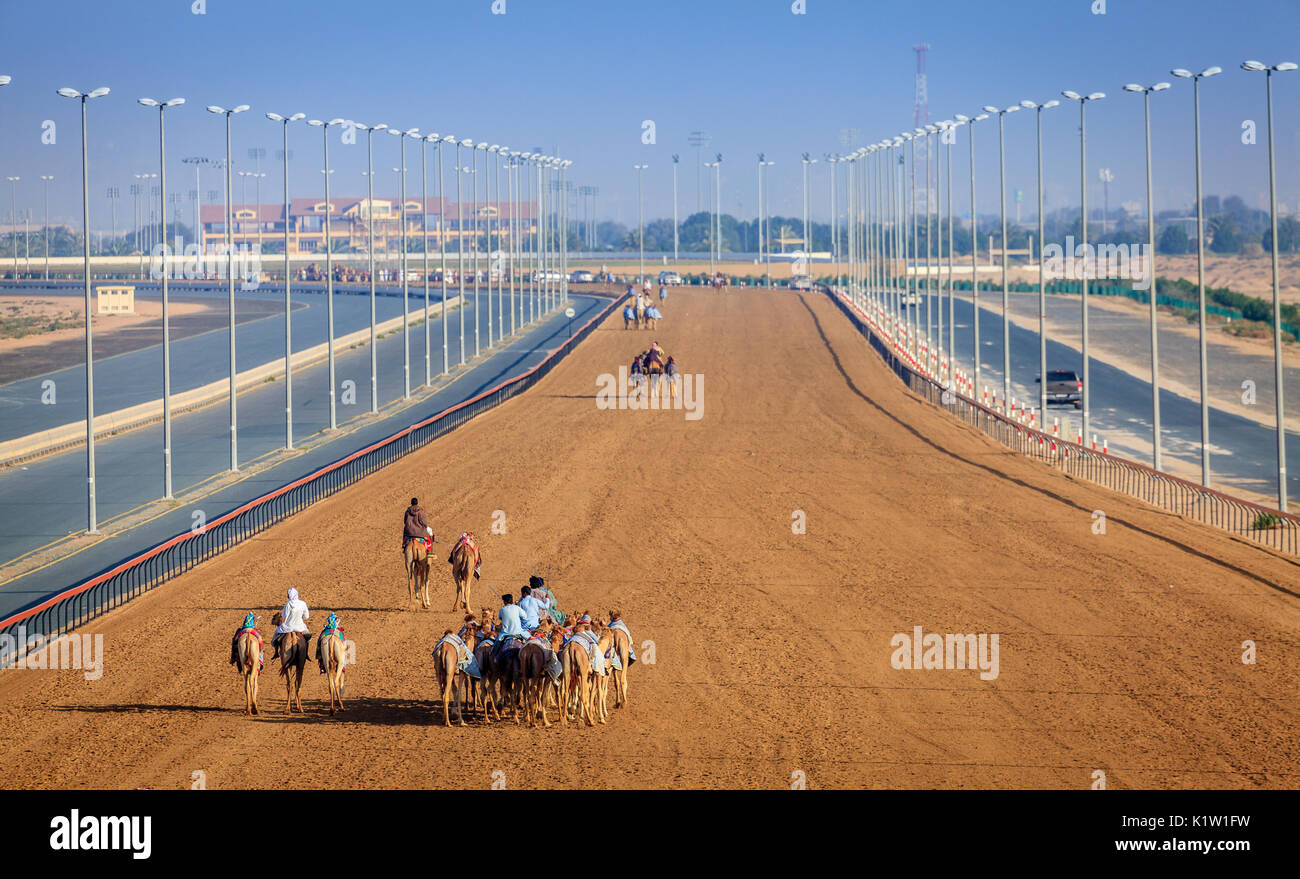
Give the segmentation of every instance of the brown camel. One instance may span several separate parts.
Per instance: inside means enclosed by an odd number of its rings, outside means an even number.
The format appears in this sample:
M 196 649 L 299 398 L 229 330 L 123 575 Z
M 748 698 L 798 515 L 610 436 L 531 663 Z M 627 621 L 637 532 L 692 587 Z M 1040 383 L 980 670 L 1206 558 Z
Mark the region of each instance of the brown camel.
M 261 669 L 260 655 L 262 644 L 255 631 L 246 629 L 240 633 L 237 640 L 236 655 L 239 661 L 237 669 L 244 679 L 244 687 L 246 698 L 245 715 L 259 715 L 257 704 L 258 686 Z
M 404 550 L 405 565 L 408 581 L 408 600 L 413 602 L 418 598 L 426 609 L 431 606 L 429 590 L 429 569 L 428 546 L 421 540 L 409 540 Z
M 560 708 L 562 726 L 567 726 L 570 705 L 576 700 L 575 721 L 580 724 L 585 717 L 588 726 L 594 726 L 590 701 L 590 684 L 591 660 L 586 647 L 580 640 L 571 639 L 564 647 L 561 657 L 562 670 Z M 576 634 L 586 631 L 585 625 L 579 625 Z
M 545 669 L 546 665 L 546 654 L 545 645 L 548 640 L 554 642 L 554 636 L 548 623 L 544 622 L 541 628 L 542 639 L 531 637 L 519 653 L 519 678 L 525 714 L 531 729 L 537 726 L 537 714 L 541 711 L 544 727 L 549 727 L 549 721 L 546 716 L 543 698 L 547 677 Z
M 502 718 L 494 692 L 497 671 L 493 658 L 493 643 L 488 640 L 493 634 L 491 611 L 484 607 L 483 612 L 486 621 L 480 631 L 482 638 L 472 651 L 480 672 L 480 677 L 478 681 L 471 680 L 472 707 L 478 707 L 481 700 L 483 717 L 488 722 L 492 722 L 488 712 L 489 706 L 498 721 Z
M 630 639 L 627 632 L 620 628 L 615 628 L 614 623 L 621 620 L 621 614 L 617 611 L 610 611 L 610 630 L 612 634 L 614 651 L 618 657 L 621 667 L 614 671 L 615 697 L 614 708 L 624 707 L 627 701 L 627 676 L 630 654 Z
M 457 588 L 451 612 L 461 609 L 470 613 L 470 589 L 475 569 L 481 562 L 481 555 L 472 539 L 470 543 L 458 543 L 451 555 L 452 575 Z
M 301 703 L 301 686 L 303 670 L 309 657 L 309 634 L 298 632 L 288 632 L 280 637 L 280 676 L 285 677 L 287 702 L 286 713 L 292 713 L 292 709 L 296 706 L 299 713 L 304 713 Z M 278 628 L 283 622 L 281 613 L 277 612 L 272 616 L 271 625 Z
M 608 655 L 613 645 L 613 632 L 596 619 L 592 630 L 598 640 L 595 652 L 600 659 L 600 663 L 605 673 L 596 673 L 596 662 L 593 660 L 591 677 L 593 710 L 600 724 L 606 724 L 608 716 L 607 697 L 611 671 Z
M 449 640 L 440 640 L 433 651 L 439 691 L 443 702 L 445 726 L 450 726 L 449 705 L 454 690 L 458 722 L 459 726 L 465 726 L 462 708 L 463 675 L 458 668 L 459 658 L 456 645 Z M 444 634 L 444 638 L 452 633 L 448 629 Z

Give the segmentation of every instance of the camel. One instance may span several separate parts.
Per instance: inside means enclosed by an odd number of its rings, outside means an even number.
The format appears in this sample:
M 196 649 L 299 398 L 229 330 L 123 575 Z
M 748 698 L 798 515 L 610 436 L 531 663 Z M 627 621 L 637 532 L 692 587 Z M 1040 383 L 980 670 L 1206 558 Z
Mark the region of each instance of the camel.
M 618 657 L 621 668 L 614 670 L 615 699 L 614 708 L 624 707 L 627 701 L 627 676 L 630 654 L 630 639 L 627 632 L 620 628 L 614 627 L 614 623 L 621 620 L 621 614 L 616 611 L 610 611 L 610 629 L 613 639 L 613 648 Z
M 481 555 L 473 541 L 474 536 L 470 535 L 470 543 L 458 542 L 451 554 L 451 561 L 453 578 L 456 585 L 456 592 L 451 612 L 461 609 L 470 613 L 470 589 L 476 566 L 481 563 Z
M 492 640 L 491 611 L 487 608 L 483 608 L 484 623 L 479 624 L 472 614 L 466 617 L 467 627 L 461 631 L 469 633 L 462 635 L 475 659 L 480 675 L 479 680 L 469 679 L 471 710 L 478 709 L 481 703 L 484 721 L 490 724 L 489 707 L 499 721 L 501 716 L 493 691 L 493 683 L 495 675 L 495 667 L 492 659 L 493 645 Z M 469 641 L 469 636 L 473 637 L 473 641 Z
M 444 726 L 450 726 L 449 704 L 454 690 L 457 715 L 457 721 L 460 726 L 465 726 L 462 708 L 463 674 L 458 670 L 459 655 L 455 644 L 445 638 L 452 633 L 448 629 L 433 651 L 438 684 L 438 691 L 441 695 L 444 712 Z
M 238 662 L 238 671 L 243 676 L 246 699 L 245 715 L 259 715 L 257 704 L 258 686 L 261 670 L 260 656 L 262 647 L 261 640 L 255 629 L 245 629 L 237 636 L 236 655 Z
M 337 701 L 338 711 L 344 710 L 343 697 L 344 690 L 345 654 L 345 644 L 341 630 L 328 628 L 317 641 L 318 660 L 321 670 L 327 677 L 330 701 L 330 714 L 335 715 L 335 702 Z
M 518 654 L 519 670 L 519 680 L 524 711 L 530 728 L 536 728 L 538 710 L 542 713 L 544 727 L 549 727 L 549 722 L 545 714 L 545 707 L 542 697 L 545 688 L 546 672 L 546 656 L 543 641 L 536 638 L 530 638 Z M 543 630 L 549 637 L 549 632 Z
M 591 676 L 593 711 L 601 724 L 607 723 L 608 714 L 607 699 L 610 676 L 610 665 L 606 657 L 613 645 L 612 631 L 597 620 L 594 624 L 593 634 L 598 638 L 595 652 L 601 659 L 601 667 L 605 670 L 601 673 L 595 672 L 596 662 L 593 660 Z
M 428 547 L 422 540 L 414 539 L 407 542 L 404 552 L 405 565 L 408 579 L 408 601 L 420 600 L 424 608 L 428 609 L 431 605 L 429 589 L 429 568 Z
M 576 696 L 577 707 L 575 714 L 575 721 L 580 724 L 585 716 L 588 726 L 594 726 L 590 701 L 590 684 L 591 660 L 584 644 L 571 639 L 563 648 L 561 656 L 562 673 L 560 691 L 560 703 L 561 725 L 567 727 L 569 708 Z M 584 627 L 579 626 L 578 632 L 584 631 Z
M 301 686 L 303 670 L 309 657 L 309 634 L 297 632 L 287 632 L 280 639 L 280 676 L 285 677 L 287 702 L 286 713 L 291 713 L 295 704 L 299 713 L 304 713 L 301 703 Z M 283 622 L 282 614 L 278 611 L 272 616 L 271 625 L 278 628 Z

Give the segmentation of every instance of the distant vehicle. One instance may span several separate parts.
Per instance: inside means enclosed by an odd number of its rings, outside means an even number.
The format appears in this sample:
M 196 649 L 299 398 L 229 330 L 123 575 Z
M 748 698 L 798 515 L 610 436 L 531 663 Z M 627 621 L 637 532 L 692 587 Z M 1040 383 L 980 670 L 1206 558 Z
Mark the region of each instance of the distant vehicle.
M 1046 398 L 1048 403 L 1071 404 L 1077 409 L 1082 409 L 1082 393 L 1083 383 L 1076 371 L 1064 370 L 1049 370 L 1047 374 L 1046 387 Z M 1035 381 L 1040 382 L 1041 378 Z
M 570 282 L 575 283 L 589 283 L 594 281 L 594 277 L 592 272 L 585 270 L 577 270 L 572 273 L 570 277 Z
M 814 290 L 814 284 L 811 279 L 804 277 L 796 277 L 789 283 L 789 288 L 793 290 Z
M 912 291 L 904 292 L 900 297 L 904 306 L 919 306 L 921 301 L 919 293 Z
M 659 271 L 658 278 L 658 283 L 662 285 L 681 285 L 683 282 L 679 272 L 668 270 Z

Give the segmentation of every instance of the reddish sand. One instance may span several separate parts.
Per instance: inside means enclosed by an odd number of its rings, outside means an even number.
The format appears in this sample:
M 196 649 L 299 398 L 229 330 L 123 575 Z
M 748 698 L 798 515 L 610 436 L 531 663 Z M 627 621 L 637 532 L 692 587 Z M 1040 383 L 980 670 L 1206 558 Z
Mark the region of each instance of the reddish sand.
M 1111 787 L 1296 787 L 1300 754 L 1297 562 L 1024 460 L 906 392 L 828 300 L 813 294 L 673 290 L 657 339 L 704 383 L 703 415 L 597 409 L 597 381 L 647 345 L 652 332 L 625 331 L 617 314 L 534 389 L 362 482 L 87 627 L 105 637 L 104 677 L 88 683 L 79 672 L 0 672 L 0 786 L 183 788 L 202 769 L 211 788 L 296 786 L 488 788 L 500 769 L 509 787 L 785 788 L 802 771 L 810 787 L 1088 787 L 1100 769 Z M 523 585 L 532 569 L 548 575 L 565 609 L 622 610 L 638 647 L 651 640 L 655 660 L 630 670 L 630 702 L 603 727 L 531 730 L 511 722 L 446 729 L 435 711 L 430 649 L 454 622 L 448 568 L 437 559 L 434 611 L 409 608 L 397 541 L 401 514 L 412 493 L 423 499 L 441 540 L 471 528 L 482 537 L 486 562 L 475 605 Z M 227 664 L 230 636 L 249 608 L 265 623 L 289 586 L 299 587 L 312 609 L 313 631 L 335 610 L 358 647 L 343 715 L 328 717 L 324 678 L 308 666 L 304 717 L 283 715 L 284 690 L 271 666 L 261 682 L 263 716 L 246 719 L 239 680 Z M 973 670 L 895 670 L 890 639 L 917 626 L 934 633 L 998 633 L 1000 675 L 985 682 Z M 1258 664 L 1242 664 L 1246 640 L 1258 644 Z M 796 510 L 807 515 L 806 535 L 791 532 Z M 1106 534 L 1094 534 L 1094 510 L 1106 512 Z M 491 533 L 497 510 L 504 511 L 506 534 Z

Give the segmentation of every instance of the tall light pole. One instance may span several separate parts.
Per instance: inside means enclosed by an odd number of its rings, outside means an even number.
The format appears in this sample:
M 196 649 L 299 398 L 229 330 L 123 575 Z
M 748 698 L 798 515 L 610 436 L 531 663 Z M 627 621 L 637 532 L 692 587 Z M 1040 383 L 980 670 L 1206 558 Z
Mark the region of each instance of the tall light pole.
M 462 184 L 462 177 L 466 170 L 461 164 L 461 147 L 469 148 L 472 152 L 474 145 L 473 139 L 466 138 L 456 143 L 457 213 L 458 282 L 459 348 L 459 365 L 465 364 L 465 342 L 464 323 L 465 301 L 464 266 L 464 234 Z M 475 319 L 477 324 L 477 313 Z
M 673 219 L 674 263 L 678 262 L 679 254 L 679 230 L 678 207 L 678 176 L 679 154 L 672 154 L 673 177 Z
M 488 212 L 486 241 L 487 245 L 487 284 L 488 348 L 494 347 L 493 300 L 493 284 L 492 280 L 494 257 L 493 234 L 495 229 L 499 251 L 500 236 L 499 227 L 499 207 L 494 205 L 492 198 L 492 189 L 495 176 L 496 200 L 498 206 L 500 201 L 499 152 L 501 148 L 499 144 L 492 144 L 487 147 L 485 155 L 485 204 Z M 501 323 L 500 295 L 498 295 L 498 302 L 496 327 L 499 334 Z
M 1078 101 L 1080 109 L 1080 141 L 1081 147 L 1080 170 L 1081 200 L 1081 252 L 1085 254 L 1085 259 L 1081 261 L 1081 343 L 1083 388 L 1082 393 L 1082 438 L 1086 444 L 1090 432 L 1090 376 L 1088 347 L 1089 343 L 1088 305 L 1089 288 L 1086 256 L 1088 236 L 1086 141 L 1086 107 L 1089 102 L 1105 98 L 1105 93 L 1095 92 L 1085 96 L 1072 91 L 1063 91 L 1062 95 L 1068 99 Z
M 400 144 L 400 167 L 394 170 L 400 171 L 400 192 L 401 204 L 399 212 L 400 232 L 400 269 L 402 277 L 403 348 L 404 399 L 409 399 L 410 393 L 409 290 L 408 259 L 408 243 L 406 209 L 406 177 L 405 146 L 408 138 L 419 138 L 420 134 L 418 128 L 411 128 L 404 131 L 394 128 L 388 132 L 398 137 Z
M 201 239 L 201 227 L 200 223 L 201 201 L 202 192 L 201 188 L 200 169 L 202 165 L 209 163 L 209 158 L 200 156 L 190 156 L 182 158 L 182 163 L 194 166 L 195 176 L 194 204 L 193 215 L 194 224 L 192 232 L 196 239 Z M 286 224 L 288 219 L 286 214 Z
M 439 236 L 442 304 L 441 309 L 443 365 L 442 374 L 449 374 L 448 326 L 447 317 L 447 284 L 446 237 L 447 223 L 445 195 L 446 196 L 443 159 L 443 145 L 447 143 L 458 144 L 454 135 L 449 134 L 443 136 L 438 142 Z
M 1200 385 L 1201 403 L 1201 437 L 1202 483 L 1206 488 L 1210 487 L 1208 383 L 1206 331 L 1206 300 L 1204 278 L 1204 226 L 1201 165 L 1199 97 L 1199 83 L 1201 79 L 1219 74 L 1222 68 L 1213 66 L 1196 75 L 1185 69 L 1175 69 L 1170 72 L 1177 77 L 1193 79 L 1196 195 L 1197 221 L 1197 251 Z
M 1036 110 L 1038 243 L 1039 281 L 1039 334 L 1039 408 L 1041 427 L 1047 411 L 1046 327 L 1045 272 L 1044 246 L 1045 232 L 1042 133 L 1042 111 L 1059 105 L 1059 101 L 1053 99 L 1040 104 L 1027 100 L 1021 100 L 1021 107 Z M 1151 296 L 1153 319 L 1153 339 L 1154 335 L 1154 312 L 1155 294 L 1153 289 Z M 1157 450 L 1156 466 L 1158 470 L 1159 459 Z M 1154 345 L 1153 341 L 1153 369 L 1154 365 Z
M 714 260 L 715 244 L 714 220 L 712 208 L 712 182 L 710 179 L 710 200 L 708 242 L 710 266 L 710 277 L 712 278 L 716 273 L 716 268 Z M 711 177 L 717 164 L 713 162 L 706 162 L 703 166 L 708 169 L 709 176 Z
M 49 282 L 49 229 L 48 206 L 48 184 L 55 178 L 51 175 L 41 175 L 40 178 L 43 182 L 44 196 L 44 221 L 43 225 L 44 255 L 44 281 Z
M 973 382 L 972 393 L 978 398 L 980 383 L 980 368 L 981 358 L 979 328 L 978 268 L 978 244 L 974 160 L 974 123 L 988 119 L 987 113 L 982 113 L 970 118 L 960 114 L 954 116 L 958 123 L 968 125 L 969 163 L 971 218 L 971 251 L 972 269 L 971 282 L 973 317 Z
M 530 324 L 536 317 L 536 306 L 534 290 L 535 280 L 535 272 L 533 268 L 533 255 L 535 248 L 535 241 L 533 233 L 533 220 L 535 213 L 532 200 L 533 190 L 532 164 L 535 156 L 532 152 L 523 152 L 520 157 L 523 163 L 521 172 L 528 185 L 528 194 L 527 201 L 529 217 L 529 233 L 527 237 L 529 250 L 528 257 L 524 259 L 524 264 L 528 271 L 529 282 L 527 293 L 529 320 Z
M 1290 62 L 1284 62 L 1271 66 L 1255 61 L 1246 61 L 1241 66 L 1243 70 L 1266 73 L 1266 82 L 1269 164 L 1271 257 L 1272 271 L 1276 428 L 1279 510 L 1287 512 L 1286 457 L 1283 387 L 1283 373 L 1279 279 L 1277 211 L 1272 90 L 1272 73 L 1296 70 L 1297 64 Z
M 371 414 L 378 414 L 377 359 L 376 278 L 374 251 L 375 243 L 374 234 L 373 145 L 373 133 L 389 129 L 385 122 L 369 126 L 357 123 L 355 127 L 367 133 L 367 202 L 366 221 L 368 236 L 368 263 L 370 319 L 370 366 Z
M 480 355 L 480 317 L 481 313 L 480 300 L 479 257 L 480 250 L 479 243 L 479 208 L 477 184 L 477 157 L 479 152 L 486 152 L 488 144 L 484 141 L 474 145 L 471 151 L 471 160 L 470 177 L 472 210 L 474 295 L 475 314 L 474 325 L 475 358 Z
M 812 241 L 809 229 L 810 213 L 811 206 L 808 187 L 808 174 L 810 165 L 815 164 L 817 160 L 811 159 L 809 153 L 805 152 L 801 156 L 803 193 L 803 224 L 802 235 L 804 239 L 805 260 L 811 262 Z M 808 272 L 811 276 L 811 267 L 808 265 Z
M 330 189 L 329 182 L 331 171 L 329 164 L 328 142 L 330 126 L 345 124 L 345 120 L 337 118 L 328 121 L 309 119 L 308 125 L 321 128 L 323 148 L 323 167 L 325 203 L 325 233 L 324 240 L 326 253 L 327 295 L 327 352 L 329 396 L 330 430 L 337 430 L 336 374 L 335 341 L 333 303 L 332 234 L 331 218 L 333 206 L 330 200 Z
M 955 128 L 965 123 L 955 120 L 947 120 L 946 124 L 951 134 L 946 138 L 947 154 L 947 193 L 948 221 L 947 240 L 948 244 L 947 265 L 948 309 L 948 345 L 949 357 L 948 364 L 949 380 L 953 381 L 954 364 L 956 355 L 955 344 L 955 306 L 954 265 L 955 247 L 953 223 L 954 215 L 954 207 L 952 187 L 952 147 L 955 140 Z
M 1155 233 L 1150 115 L 1150 92 L 1166 90 L 1171 84 L 1164 82 L 1147 87 L 1132 83 L 1123 87 L 1126 92 L 1143 94 L 1145 127 L 1148 239 L 1148 254 L 1145 269 L 1150 279 L 1149 302 L 1149 315 L 1151 366 L 1153 453 L 1153 467 L 1157 470 L 1162 469 L 1161 432 L 1159 390 L 1157 315 L 1157 297 L 1156 276 L 1154 270 Z
M 836 173 L 838 164 L 840 160 L 835 154 L 826 154 L 825 156 L 830 174 L 830 190 L 829 197 L 831 216 L 831 247 L 832 269 L 832 288 L 838 283 L 838 230 Z
M 1008 256 L 1005 169 L 1005 138 L 1004 119 L 1006 114 L 1020 110 L 1020 105 L 1013 105 L 1003 110 L 990 106 L 984 106 L 984 111 L 998 117 L 999 137 L 1000 192 L 1002 253 L 1001 263 L 1002 285 L 1003 385 L 1002 407 L 1004 412 L 1009 412 L 1011 393 L 1009 325 L 1008 313 L 1009 307 Z
M 643 285 L 645 280 L 645 263 L 644 230 L 642 173 L 648 166 L 644 164 L 635 164 L 634 168 L 637 172 L 638 202 L 638 240 L 640 256 L 639 285 Z
M 250 105 L 239 105 L 229 110 L 211 104 L 207 109 L 211 113 L 224 116 L 226 135 L 226 158 L 224 166 L 226 173 L 226 183 L 225 187 L 228 291 L 228 351 L 229 367 L 230 471 L 238 472 L 236 371 L 236 339 L 234 277 L 233 211 L 231 203 L 232 185 L 231 176 L 232 172 L 230 130 L 232 116 L 248 110 Z
M 717 215 L 716 226 L 715 246 L 717 253 L 717 261 L 719 270 L 721 270 L 722 239 L 721 220 L 722 214 L 720 184 L 723 153 L 715 153 L 716 160 L 715 164 L 716 210 Z
M 13 264 L 12 269 L 14 281 L 18 280 L 18 257 L 16 211 L 16 183 L 22 179 L 18 176 L 7 176 L 6 179 L 10 184 L 11 194 L 11 226 L 10 236 L 13 244 L 12 249 L 12 254 Z
M 282 124 L 283 146 L 282 153 L 283 163 L 284 237 L 284 251 L 285 359 L 285 377 L 286 449 L 293 450 L 292 380 L 291 301 L 290 225 L 290 204 L 288 178 L 288 173 L 290 153 L 287 134 L 288 124 L 305 119 L 305 114 L 297 113 L 287 117 L 274 113 L 267 113 L 267 119 Z
M 422 176 L 421 221 L 424 289 L 424 311 L 425 381 L 426 387 L 432 385 L 431 345 L 429 325 L 430 321 L 430 279 L 428 222 L 429 218 L 427 145 L 431 142 L 437 143 L 439 139 L 437 132 L 421 136 L 421 164 Z
M 83 208 L 83 258 L 86 366 L 86 422 L 88 509 L 88 534 L 98 534 L 95 484 L 95 458 L 94 435 L 92 307 L 90 257 L 88 158 L 86 122 L 86 104 L 89 99 L 101 97 L 109 93 L 109 88 L 101 87 L 87 93 L 65 87 L 56 91 L 60 96 L 79 100 L 81 109 Z
M 169 299 L 169 278 L 170 270 L 166 237 L 167 214 L 166 210 L 165 109 L 185 104 L 185 98 L 176 98 L 161 102 L 150 98 L 142 98 L 137 102 L 148 108 L 157 108 L 159 113 L 160 159 L 162 254 L 163 403 L 163 433 L 164 499 L 172 500 L 171 409 Z

